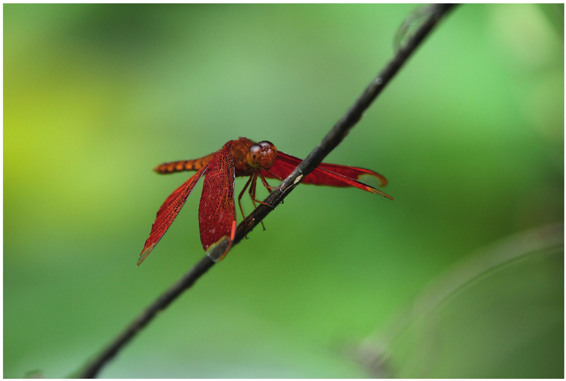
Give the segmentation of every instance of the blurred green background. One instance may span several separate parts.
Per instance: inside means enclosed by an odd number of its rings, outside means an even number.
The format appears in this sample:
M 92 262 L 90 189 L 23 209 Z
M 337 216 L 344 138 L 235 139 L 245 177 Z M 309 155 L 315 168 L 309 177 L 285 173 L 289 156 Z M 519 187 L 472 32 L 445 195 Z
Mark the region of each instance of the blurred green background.
M 257 229 L 134 340 L 103 372 L 101 377 L 563 377 L 563 297 L 564 66 L 563 5 L 468 5 L 459 7 L 439 26 L 327 161 L 371 168 L 387 176 L 393 201 L 354 189 L 300 186 L 265 220 L 266 230 Z M 200 183 L 175 223 L 145 263 L 136 269 L 137 259 L 161 202 L 190 175 L 157 176 L 151 169 L 161 162 L 200 157 L 241 136 L 274 142 L 280 151 L 305 158 L 392 56 L 395 32 L 416 7 L 409 5 L 8 5 L 4 5 L 4 377 L 20 377 L 35 371 L 45 377 L 66 377 L 84 364 L 203 256 L 196 223 Z M 236 193 L 246 180 L 237 179 Z

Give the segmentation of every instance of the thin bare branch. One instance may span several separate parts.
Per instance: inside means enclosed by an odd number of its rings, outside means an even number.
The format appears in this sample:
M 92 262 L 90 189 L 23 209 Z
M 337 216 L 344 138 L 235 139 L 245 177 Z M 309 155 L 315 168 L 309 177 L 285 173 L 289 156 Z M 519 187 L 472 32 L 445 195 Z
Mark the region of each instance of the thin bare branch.
M 431 5 L 427 17 L 413 35 L 409 37 L 407 43 L 398 50 L 393 58 L 380 73 L 369 85 L 353 105 L 324 138 L 321 142 L 295 170 L 264 200 L 264 204 L 258 206 L 237 228 L 235 237 L 230 249 L 234 247 L 238 242 L 270 213 L 300 182 L 304 177 L 320 164 L 325 157 L 342 141 L 349 131 L 362 117 L 364 113 L 426 37 L 434 28 L 440 19 L 452 9 L 454 5 L 446 4 Z M 189 272 L 159 298 L 124 330 L 118 337 L 77 375 L 82 378 L 95 378 L 103 367 L 161 311 L 195 283 L 203 274 L 215 264 L 214 259 L 220 258 L 225 252 L 229 242 L 225 240 L 216 246 Z

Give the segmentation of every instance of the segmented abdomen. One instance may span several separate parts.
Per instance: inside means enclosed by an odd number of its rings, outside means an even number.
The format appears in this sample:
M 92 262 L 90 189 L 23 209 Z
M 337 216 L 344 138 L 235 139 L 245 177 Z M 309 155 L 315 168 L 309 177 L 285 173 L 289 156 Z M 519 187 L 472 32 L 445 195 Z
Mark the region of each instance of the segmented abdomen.
M 213 154 L 211 154 L 198 159 L 185 160 L 163 163 L 156 167 L 154 171 L 161 174 L 168 174 L 177 172 L 188 171 L 197 171 L 208 164 L 208 163 L 212 158 Z

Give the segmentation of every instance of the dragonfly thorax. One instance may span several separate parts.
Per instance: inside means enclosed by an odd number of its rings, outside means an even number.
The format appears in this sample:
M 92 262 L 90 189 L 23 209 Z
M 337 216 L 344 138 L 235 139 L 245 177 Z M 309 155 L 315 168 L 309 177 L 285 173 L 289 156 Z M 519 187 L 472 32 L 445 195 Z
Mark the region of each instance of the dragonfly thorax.
M 277 156 L 277 149 L 271 142 L 267 141 L 261 141 L 260 143 L 254 144 L 250 146 L 246 159 L 249 166 L 252 168 L 270 169 L 272 167 L 275 160 Z

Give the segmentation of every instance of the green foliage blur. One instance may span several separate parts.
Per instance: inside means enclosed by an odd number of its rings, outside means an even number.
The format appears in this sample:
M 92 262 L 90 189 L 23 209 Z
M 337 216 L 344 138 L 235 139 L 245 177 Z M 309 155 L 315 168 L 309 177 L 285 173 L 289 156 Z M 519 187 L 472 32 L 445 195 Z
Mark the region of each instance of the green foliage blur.
M 261 377 L 563 377 L 564 61 L 563 5 L 467 5 L 456 8 L 422 46 L 327 161 L 373 169 L 387 176 L 393 201 L 357 190 L 301 185 L 265 221 L 266 231 L 256 227 L 234 250 L 146 328 L 102 373 L 101 377 Z M 198 235 L 197 210 L 202 183 L 197 186 L 175 223 L 143 265 L 136 269 L 137 259 L 161 202 L 190 175 L 157 176 L 151 169 L 161 162 L 201 157 L 240 136 L 273 142 L 283 152 L 305 158 L 393 55 L 396 30 L 417 7 L 413 5 L 91 5 L 4 4 L 4 376 L 64 377 L 79 369 L 204 255 Z M 253 207 L 247 198 L 244 207 L 249 214 Z M 236 193 L 246 180 L 237 179 Z M 259 199 L 268 194 L 258 187 Z

